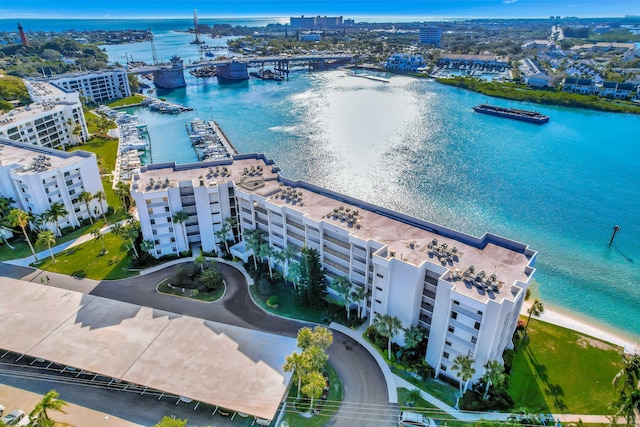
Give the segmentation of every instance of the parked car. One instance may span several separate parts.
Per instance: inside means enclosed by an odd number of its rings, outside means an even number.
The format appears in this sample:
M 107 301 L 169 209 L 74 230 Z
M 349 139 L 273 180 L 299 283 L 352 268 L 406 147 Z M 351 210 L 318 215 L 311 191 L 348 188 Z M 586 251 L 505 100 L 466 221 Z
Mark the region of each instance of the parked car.
M 421 414 L 413 412 L 405 411 L 401 411 L 399 415 L 398 424 L 399 427 L 436 427 L 435 422 L 431 419 Z
M 20 410 L 13 410 L 3 417 L 0 421 L 1 421 L 8 426 L 12 426 L 16 425 L 23 419 L 25 415 L 24 411 Z

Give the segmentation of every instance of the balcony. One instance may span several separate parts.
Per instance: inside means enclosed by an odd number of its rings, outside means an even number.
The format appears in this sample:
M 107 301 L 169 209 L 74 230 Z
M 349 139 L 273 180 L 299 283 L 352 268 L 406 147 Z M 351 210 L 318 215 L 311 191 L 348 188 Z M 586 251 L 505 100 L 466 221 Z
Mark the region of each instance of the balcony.
M 330 236 L 326 234 L 323 236 L 325 240 L 341 247 L 350 250 L 350 245 L 349 243 Z

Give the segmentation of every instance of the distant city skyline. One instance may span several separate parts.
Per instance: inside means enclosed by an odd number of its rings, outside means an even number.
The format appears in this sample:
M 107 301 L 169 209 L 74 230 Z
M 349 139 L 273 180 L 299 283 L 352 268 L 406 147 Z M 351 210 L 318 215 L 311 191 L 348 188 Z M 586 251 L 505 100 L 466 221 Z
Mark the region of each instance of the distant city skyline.
M 392 2 L 385 0 L 350 0 L 342 1 L 294 0 L 225 0 L 221 1 L 199 0 L 188 2 L 176 0 L 147 0 L 137 1 L 113 0 L 97 3 L 91 2 L 81 3 L 76 0 L 61 0 L 54 2 L 47 0 L 1 0 L 0 5 L 0 15 L 5 19 L 53 19 L 84 18 L 102 19 L 111 18 L 189 18 L 196 8 L 201 18 L 252 17 L 283 17 L 305 15 L 340 15 L 346 18 L 381 17 L 406 18 L 424 20 L 442 18 L 543 18 L 551 16 L 602 17 L 622 17 L 626 15 L 640 15 L 640 0 L 621 0 L 614 2 L 595 0 L 558 1 L 550 0 L 403 0 Z

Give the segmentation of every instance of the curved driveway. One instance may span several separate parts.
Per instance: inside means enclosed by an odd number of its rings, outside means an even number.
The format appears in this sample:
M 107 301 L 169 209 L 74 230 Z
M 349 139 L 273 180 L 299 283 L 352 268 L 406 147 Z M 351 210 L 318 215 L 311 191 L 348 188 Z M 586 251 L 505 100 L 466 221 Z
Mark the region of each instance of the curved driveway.
M 157 293 L 155 287 L 159 282 L 172 275 L 177 267 L 170 267 L 148 275 L 113 281 L 101 281 L 89 294 L 223 323 L 291 337 L 295 337 L 299 329 L 308 324 L 299 321 L 278 317 L 265 312 L 253 302 L 250 296 L 246 280 L 242 273 L 234 267 L 220 263 L 219 266 L 227 284 L 227 289 L 223 299 L 213 303 L 208 303 L 182 298 L 171 297 Z M 344 388 L 344 398 L 340 410 L 327 425 L 346 426 L 397 425 L 391 421 L 396 411 L 394 407 L 389 405 L 385 381 L 382 373 L 371 355 L 354 340 L 338 332 L 333 330 L 334 342 L 328 351 L 330 362 L 342 380 Z M 54 286 L 66 287 L 64 278 L 68 278 L 69 285 L 73 285 L 74 279 L 69 276 L 56 275 L 52 282 Z M 25 277 L 27 269 L 11 269 L 15 276 Z M 5 265 L 0 268 L 0 273 L 9 275 Z

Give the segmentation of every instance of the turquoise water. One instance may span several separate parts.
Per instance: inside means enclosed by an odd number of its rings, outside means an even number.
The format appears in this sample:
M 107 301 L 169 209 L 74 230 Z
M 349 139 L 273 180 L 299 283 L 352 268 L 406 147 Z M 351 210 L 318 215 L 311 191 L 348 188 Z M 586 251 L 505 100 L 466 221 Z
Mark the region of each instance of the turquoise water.
M 240 152 L 263 152 L 276 160 L 287 177 L 302 179 L 403 212 L 476 235 L 489 231 L 526 243 L 539 252 L 536 276 L 543 302 L 621 331 L 636 339 L 640 336 L 640 167 L 640 117 L 525 104 L 491 98 L 493 104 L 537 110 L 552 117 L 549 124 L 540 126 L 473 113 L 472 106 L 488 101 L 485 96 L 424 80 L 392 75 L 389 85 L 347 75 L 343 70 L 312 73 L 293 73 L 286 83 L 253 80 L 222 86 L 214 79 L 196 79 L 187 74 L 187 88 L 157 93 L 164 98 L 196 108 L 194 112 L 170 117 L 143 110 L 138 112 L 150 126 L 153 162 L 171 161 L 188 162 L 196 159 L 188 141 L 185 125 L 192 117 L 216 120 Z M 186 34 L 166 33 L 156 39 L 166 58 L 174 51 L 191 60 L 198 57 Z M 132 45 L 106 47 L 116 57 L 137 47 Z M 611 248 L 607 247 L 613 225 L 622 227 Z M 143 50 L 135 53 L 141 57 L 150 53 Z

